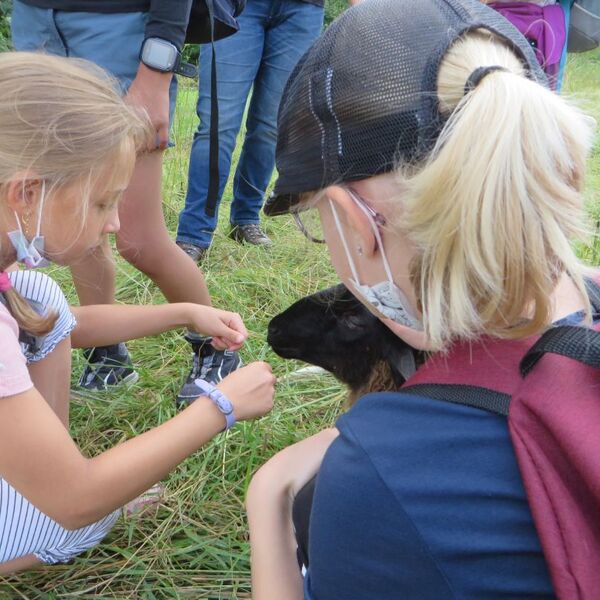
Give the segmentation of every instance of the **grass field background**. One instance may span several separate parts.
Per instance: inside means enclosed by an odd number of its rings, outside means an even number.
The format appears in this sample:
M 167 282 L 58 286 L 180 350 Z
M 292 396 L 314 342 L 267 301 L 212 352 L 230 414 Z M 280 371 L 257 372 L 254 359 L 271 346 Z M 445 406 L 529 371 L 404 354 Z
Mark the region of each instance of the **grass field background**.
M 102 545 L 68 565 L 58 566 L 0 579 L 0 598 L 145 598 L 249 598 L 249 549 L 243 504 L 244 495 L 252 473 L 278 450 L 333 423 L 343 407 L 344 391 L 332 378 L 323 377 L 300 381 L 284 378 L 300 365 L 279 359 L 267 347 L 265 338 L 268 319 L 302 296 L 336 282 L 323 247 L 306 242 L 287 217 L 265 221 L 265 228 L 275 243 L 270 250 L 237 245 L 226 237 L 231 189 L 229 184 L 221 209 L 219 228 L 204 271 L 215 305 L 240 312 L 252 335 L 242 351 L 243 361 L 268 360 L 282 381 L 278 384 L 274 411 L 258 422 L 240 424 L 182 463 L 166 480 L 166 498 L 157 516 L 136 521 L 120 521 Z M 152 338 L 129 344 L 141 381 L 130 390 L 102 396 L 74 397 L 71 416 L 73 435 L 86 454 L 93 455 L 175 415 L 173 399 L 189 367 L 189 348 L 178 331 Z M 195 124 L 195 87 L 182 86 L 174 129 L 177 146 L 166 154 L 164 185 L 164 210 L 168 228 L 174 234 L 185 194 L 188 156 Z M 600 52 L 570 57 L 564 91 L 600 120 Z M 165 301 L 153 284 L 119 258 L 118 301 L 129 303 L 161 303 Z M 591 159 L 587 199 L 592 226 L 600 219 L 600 148 L 597 144 Z M 600 245 L 598 237 L 580 250 L 589 262 L 600 264 Z M 54 268 L 52 272 L 73 301 L 77 300 L 67 271 Z M 74 382 L 83 367 L 80 353 L 74 353 Z

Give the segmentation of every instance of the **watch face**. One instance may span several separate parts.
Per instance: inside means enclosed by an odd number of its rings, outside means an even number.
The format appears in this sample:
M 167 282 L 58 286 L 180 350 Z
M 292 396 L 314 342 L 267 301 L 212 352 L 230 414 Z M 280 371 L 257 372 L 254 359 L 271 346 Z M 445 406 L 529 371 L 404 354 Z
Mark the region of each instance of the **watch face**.
M 170 71 L 174 68 L 177 56 L 177 51 L 176 47 L 169 43 L 158 39 L 148 39 L 144 44 L 141 58 L 146 65 L 152 68 L 163 71 Z

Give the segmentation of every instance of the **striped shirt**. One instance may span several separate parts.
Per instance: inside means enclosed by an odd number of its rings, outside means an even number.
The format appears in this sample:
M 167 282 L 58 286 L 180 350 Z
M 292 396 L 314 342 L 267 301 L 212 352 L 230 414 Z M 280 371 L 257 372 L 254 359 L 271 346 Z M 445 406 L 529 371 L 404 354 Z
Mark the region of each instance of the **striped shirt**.
M 24 556 L 33 554 L 44 563 L 51 564 L 69 561 L 78 554 L 96 545 L 110 530 L 121 511 L 116 511 L 93 524 L 74 530 L 67 530 L 33 505 L 5 480 L 0 477 L 0 563 Z M 32 385 L 25 363 L 41 360 L 69 335 L 75 325 L 75 321 L 64 295 L 57 284 L 49 276 L 37 271 L 20 271 L 9 274 L 13 286 L 32 306 L 41 315 L 53 310 L 59 315 L 52 331 L 45 336 L 33 336 L 19 330 L 17 324 L 4 307 L 0 305 L 0 394 L 0 399 L 27 391 Z
M 21 330 L 19 339 L 23 353 L 28 363 L 39 361 L 49 353 L 63 340 L 70 334 L 76 324 L 75 318 L 71 312 L 67 301 L 60 287 L 47 275 L 39 271 L 31 270 L 19 270 L 8 274 L 13 286 L 30 304 L 35 311 L 43 315 L 52 310 L 58 314 L 58 318 L 52 331 L 45 336 L 34 336 Z

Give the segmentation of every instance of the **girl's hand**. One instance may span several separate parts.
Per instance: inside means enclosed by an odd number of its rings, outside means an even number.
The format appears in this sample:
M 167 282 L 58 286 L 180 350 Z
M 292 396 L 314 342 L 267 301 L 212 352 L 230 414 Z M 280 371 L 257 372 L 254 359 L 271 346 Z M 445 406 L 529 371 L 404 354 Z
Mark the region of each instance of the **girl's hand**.
M 248 336 L 248 333 L 239 314 L 202 305 L 189 303 L 187 306 L 187 326 L 192 330 L 203 335 L 212 336 L 212 345 L 219 350 L 239 350 Z
M 231 373 L 222 380 L 217 386 L 232 402 L 234 409 L 234 414 L 237 421 L 261 417 L 272 410 L 276 379 L 272 372 L 270 365 L 264 362 L 254 362 Z

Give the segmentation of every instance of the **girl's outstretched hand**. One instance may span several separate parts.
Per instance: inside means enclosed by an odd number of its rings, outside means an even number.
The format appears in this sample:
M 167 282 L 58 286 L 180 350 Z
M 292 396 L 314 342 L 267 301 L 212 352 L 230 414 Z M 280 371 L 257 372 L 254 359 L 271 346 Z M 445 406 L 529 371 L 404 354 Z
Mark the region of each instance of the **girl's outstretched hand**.
M 239 350 L 248 336 L 248 332 L 239 314 L 210 307 L 198 304 L 189 304 L 188 309 L 187 326 L 192 330 L 207 336 L 213 336 L 212 345 L 219 350 Z
M 276 379 L 272 372 L 270 365 L 264 362 L 253 362 L 242 368 L 235 370 L 223 379 L 217 386 L 230 400 L 233 404 L 235 417 L 237 421 L 252 419 L 265 415 L 272 409 Z

